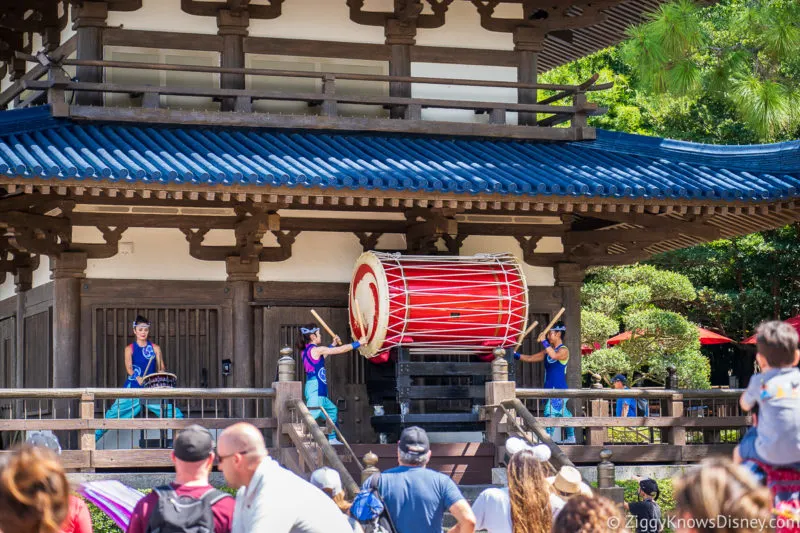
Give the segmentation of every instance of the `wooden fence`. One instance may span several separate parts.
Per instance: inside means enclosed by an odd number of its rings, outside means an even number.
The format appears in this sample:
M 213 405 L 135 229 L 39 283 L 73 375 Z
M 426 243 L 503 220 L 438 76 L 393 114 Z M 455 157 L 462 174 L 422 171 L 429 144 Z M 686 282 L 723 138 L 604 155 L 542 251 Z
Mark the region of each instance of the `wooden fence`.
M 278 440 L 275 433 L 278 429 L 274 408 L 275 389 L 0 389 L 0 442 L 3 448 L 10 448 L 24 439 L 24 432 L 40 430 L 55 431 L 63 447 L 62 460 L 68 469 L 145 468 L 171 467 L 170 454 L 173 430 L 179 430 L 195 423 L 214 431 L 222 429 L 237 421 L 249 422 L 262 430 L 269 445 Z M 109 417 L 103 416 L 116 401 L 128 401 L 130 409 L 124 409 Z M 137 418 L 124 418 L 125 414 L 134 410 L 145 416 Z M 159 410 L 168 416 L 161 419 L 150 412 Z M 99 443 L 96 437 L 98 431 L 108 432 Z

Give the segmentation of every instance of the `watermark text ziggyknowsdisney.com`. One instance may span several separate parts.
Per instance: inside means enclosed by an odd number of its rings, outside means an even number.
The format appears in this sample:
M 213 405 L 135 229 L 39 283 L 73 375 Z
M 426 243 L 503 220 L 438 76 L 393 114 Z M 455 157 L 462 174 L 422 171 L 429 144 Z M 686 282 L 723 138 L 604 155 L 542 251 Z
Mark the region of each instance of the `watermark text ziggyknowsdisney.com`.
M 720 528 L 751 530 L 761 530 L 787 527 L 798 524 L 798 520 L 779 516 L 774 516 L 768 519 L 745 518 L 723 515 L 710 518 L 698 518 L 666 516 L 659 520 L 653 519 L 638 519 L 634 516 L 629 515 L 626 519 L 625 527 L 631 531 L 637 531 L 637 522 L 641 529 L 653 531 L 668 528 L 673 530 L 680 529 L 709 530 Z M 611 517 L 608 521 L 608 527 L 613 530 L 620 528 L 621 520 L 617 517 Z

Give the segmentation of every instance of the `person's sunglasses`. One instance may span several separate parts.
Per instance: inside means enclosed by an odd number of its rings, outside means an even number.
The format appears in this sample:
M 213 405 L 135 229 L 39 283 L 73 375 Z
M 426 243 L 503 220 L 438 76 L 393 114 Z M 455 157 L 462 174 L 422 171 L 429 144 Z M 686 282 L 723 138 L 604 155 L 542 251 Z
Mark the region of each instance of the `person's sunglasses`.
M 241 455 L 245 455 L 251 452 L 253 450 L 243 450 L 245 451 L 235 452 L 233 453 L 225 456 L 221 455 L 217 455 L 218 460 L 217 464 L 220 465 L 224 462 L 223 461 L 238 454 Z

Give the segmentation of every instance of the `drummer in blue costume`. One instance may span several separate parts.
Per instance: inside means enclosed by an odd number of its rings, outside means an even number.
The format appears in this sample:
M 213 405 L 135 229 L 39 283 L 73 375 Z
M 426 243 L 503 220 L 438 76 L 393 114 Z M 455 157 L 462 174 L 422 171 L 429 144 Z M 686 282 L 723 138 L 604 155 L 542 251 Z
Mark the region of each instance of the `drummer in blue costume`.
M 142 388 L 144 377 L 152 373 L 165 371 L 166 369 L 160 347 L 148 339 L 150 324 L 146 318 L 140 315 L 132 323 L 135 342 L 127 346 L 124 353 L 126 371 L 128 376 L 122 388 Z M 142 406 L 140 400 L 135 398 L 122 398 L 115 401 L 105 415 L 106 419 L 115 419 L 134 418 L 141 412 Z M 147 409 L 158 417 L 162 417 L 162 406 L 160 401 L 146 403 Z M 166 418 L 183 418 L 183 414 L 177 407 L 173 408 L 169 404 L 165 406 Z M 98 429 L 96 433 L 96 441 L 101 438 L 105 431 Z
M 524 362 L 544 362 L 545 369 L 544 389 L 568 389 L 566 371 L 569 358 L 569 349 L 562 343 L 566 332 L 566 328 L 563 322 L 558 322 L 547 334 L 545 339 L 540 339 L 544 350 L 531 355 L 523 355 L 515 352 L 515 358 Z M 554 398 L 547 401 L 544 413 L 545 417 L 573 417 L 572 413 L 567 409 L 567 399 Z M 565 427 L 565 439 L 560 443 L 575 444 L 574 427 Z M 549 427 L 545 429 L 552 438 L 555 428 Z
M 347 353 L 358 348 L 365 339 L 343 345 L 339 337 L 335 336 L 330 347 L 320 346 L 321 336 L 319 328 L 312 324 L 300 328 L 301 338 L 298 346 L 302 352 L 302 357 L 306 378 L 304 392 L 306 403 L 312 415 L 317 419 L 325 420 L 325 416 L 320 409 L 314 409 L 321 407 L 335 424 L 338 418 L 338 408 L 328 397 L 327 376 L 325 366 L 325 358 L 331 355 Z M 328 437 L 331 444 L 335 445 L 342 444 L 336 437 L 335 432 L 331 432 Z

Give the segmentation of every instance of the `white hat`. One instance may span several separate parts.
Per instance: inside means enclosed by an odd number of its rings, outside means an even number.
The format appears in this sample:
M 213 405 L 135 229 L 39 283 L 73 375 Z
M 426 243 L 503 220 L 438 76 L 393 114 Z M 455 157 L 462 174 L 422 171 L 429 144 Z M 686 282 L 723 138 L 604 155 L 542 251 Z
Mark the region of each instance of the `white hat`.
M 310 479 L 310 483 L 321 489 L 330 491 L 332 496 L 343 491 L 342 486 L 341 479 L 337 471 L 329 467 L 322 467 L 313 472 Z
M 538 462 L 545 462 L 549 460 L 551 456 L 551 452 L 548 446 L 543 444 L 532 446 L 522 439 L 518 437 L 509 437 L 505 444 L 506 451 L 510 457 L 519 451 L 530 450 Z
M 587 484 L 582 481 L 582 477 L 580 473 L 576 468 L 569 466 L 562 466 L 557 475 L 549 477 L 546 480 L 559 492 L 571 496 L 580 494 L 592 497 L 591 489 Z

